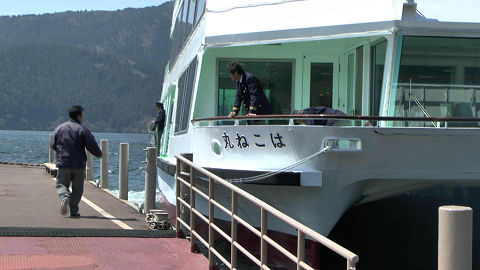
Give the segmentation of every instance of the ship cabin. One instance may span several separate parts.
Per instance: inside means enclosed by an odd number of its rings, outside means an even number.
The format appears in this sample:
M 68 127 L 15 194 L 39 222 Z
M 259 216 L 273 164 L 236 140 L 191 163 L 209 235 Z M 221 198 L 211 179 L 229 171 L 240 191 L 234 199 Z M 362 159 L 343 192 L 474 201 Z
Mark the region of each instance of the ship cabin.
M 191 121 L 195 119 L 227 116 L 232 110 L 236 88 L 225 68 L 227 62 L 236 61 L 242 64 L 245 70 L 256 75 L 260 81 L 276 115 L 290 115 L 293 111 L 318 106 L 332 107 L 352 116 L 437 117 L 478 117 L 480 96 L 480 5 L 473 6 L 468 0 L 443 2 L 440 10 L 434 0 L 411 1 L 359 0 L 326 1 L 306 0 L 246 0 L 242 1 L 224 0 L 176 0 L 171 31 L 172 48 L 170 61 L 166 68 L 162 96 L 167 112 L 167 121 L 161 153 L 167 156 L 169 139 L 180 138 L 194 128 L 207 125 L 244 125 L 245 121 Z M 385 125 L 400 127 L 421 127 L 430 128 L 467 126 L 478 127 L 478 122 L 441 123 L 434 121 L 385 121 Z M 271 120 L 264 123 L 270 125 L 286 125 L 288 121 Z M 364 127 L 366 121 L 350 121 L 349 126 Z

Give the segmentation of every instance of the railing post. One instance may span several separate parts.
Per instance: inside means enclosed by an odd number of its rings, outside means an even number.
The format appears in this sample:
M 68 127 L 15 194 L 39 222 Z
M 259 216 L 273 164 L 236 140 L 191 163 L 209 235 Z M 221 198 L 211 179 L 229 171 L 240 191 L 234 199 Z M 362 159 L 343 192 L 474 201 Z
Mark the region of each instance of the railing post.
M 214 189 L 213 187 L 214 183 L 213 179 L 209 176 L 209 242 L 208 240 L 209 245 L 208 250 L 209 248 L 208 254 L 209 264 L 209 268 L 210 270 L 214 269 L 215 265 L 215 260 L 214 255 L 212 251 L 212 249 L 214 246 L 214 230 L 212 226 L 211 226 L 214 222 L 214 206 L 212 202 L 213 199 L 214 201 Z
M 472 210 L 470 207 L 458 206 L 440 206 L 439 211 L 438 261 L 438 270 L 472 270 Z
M 51 164 L 55 163 L 55 153 L 54 149 L 50 146 L 50 142 L 54 141 L 53 140 L 53 134 L 50 134 L 49 149 L 49 163 Z
M 237 249 L 234 243 L 237 242 L 237 222 L 234 216 L 237 215 L 237 195 L 233 189 L 231 194 L 232 198 L 231 207 L 232 214 L 231 221 L 231 266 L 232 269 L 237 269 L 238 265 L 237 264 Z
M 264 241 L 264 236 L 267 235 L 267 212 L 262 206 L 261 211 L 261 234 L 260 238 L 261 242 L 261 249 L 260 260 L 261 262 L 260 269 L 264 268 L 262 266 L 267 264 L 267 244 L 265 240 Z
M 86 180 L 89 181 L 93 181 L 93 161 L 93 156 L 87 149 L 86 152 L 87 157 L 86 172 Z
M 108 155 L 109 157 L 108 148 L 108 140 L 102 138 L 101 142 L 101 146 L 102 156 L 100 160 L 100 172 L 101 170 L 100 179 L 101 187 L 104 188 L 109 188 L 108 169 Z
M 147 147 L 147 156 L 145 184 L 145 203 L 144 210 L 146 215 L 150 210 L 155 208 L 156 185 L 157 173 L 157 151 L 156 147 Z
M 303 268 L 300 266 L 300 262 L 304 261 L 305 257 L 305 234 L 300 230 L 298 230 L 297 255 L 297 270 L 301 270 Z
M 180 203 L 179 199 L 180 195 L 180 187 L 181 183 L 178 179 L 180 176 L 180 169 L 182 165 L 182 162 L 178 159 L 177 158 L 176 172 L 175 176 L 176 188 L 176 237 L 179 238 L 185 238 L 185 234 L 182 231 L 180 227 L 181 223 L 179 222 L 180 214 Z
M 129 144 L 127 143 L 120 143 L 119 156 L 119 198 L 124 200 L 128 200 L 128 183 L 129 161 Z
M 195 215 L 193 211 L 194 208 L 195 210 L 195 190 L 194 192 L 193 188 L 195 185 L 195 171 L 193 167 L 190 167 L 190 186 L 191 184 L 190 193 L 190 204 L 191 208 L 190 213 L 190 225 L 191 231 L 190 236 L 191 252 L 198 253 L 200 253 L 200 250 L 196 244 L 196 239 L 193 233 L 195 230 Z

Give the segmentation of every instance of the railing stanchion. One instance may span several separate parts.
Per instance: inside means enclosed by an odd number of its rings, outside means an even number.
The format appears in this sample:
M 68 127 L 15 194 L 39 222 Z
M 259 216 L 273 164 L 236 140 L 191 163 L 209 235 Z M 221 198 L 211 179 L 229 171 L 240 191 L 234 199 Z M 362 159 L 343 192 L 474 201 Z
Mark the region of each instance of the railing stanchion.
M 191 184 L 190 191 L 190 204 L 191 208 L 190 213 L 190 224 L 191 232 L 190 236 L 191 252 L 199 253 L 200 251 L 196 244 L 196 239 L 193 233 L 195 230 L 195 215 L 193 211 L 194 208 L 195 210 L 195 193 L 193 188 L 195 185 L 195 171 L 193 167 L 190 167 L 190 186 Z
M 305 234 L 300 230 L 298 230 L 297 250 L 297 270 L 302 270 L 302 268 L 299 263 L 305 260 Z
M 232 200 L 231 205 L 231 210 L 232 214 L 231 221 L 231 265 L 232 270 L 237 268 L 237 249 L 234 243 L 237 242 L 237 222 L 234 216 L 237 215 L 237 196 L 234 190 L 232 190 L 231 195 Z
M 267 213 L 266 211 L 262 206 L 261 211 L 261 240 L 261 262 L 260 269 L 264 268 L 263 267 L 263 265 L 266 265 L 267 261 L 267 244 L 263 237 L 267 235 Z
M 129 144 L 127 143 L 120 143 L 119 154 L 119 198 L 124 200 L 128 200 L 128 183 L 129 161 Z
M 108 144 L 108 140 L 104 139 L 102 139 L 100 143 L 101 145 L 102 156 L 100 162 L 100 184 L 101 188 L 105 188 L 108 189 L 109 187 L 109 179 L 108 170 L 109 164 L 108 166 L 109 160 L 109 155 L 108 150 L 109 146 Z
M 181 231 L 179 219 L 180 219 L 180 203 L 179 199 L 180 195 L 180 187 L 181 183 L 178 179 L 180 176 L 180 169 L 182 165 L 182 163 L 179 158 L 178 160 L 177 158 L 177 162 L 175 178 L 176 186 L 175 185 L 176 192 L 176 237 L 179 238 L 185 238 L 185 234 Z
M 51 164 L 55 163 L 55 153 L 54 149 L 50 146 L 50 144 L 53 140 L 53 136 L 55 135 L 51 134 L 50 134 L 49 151 L 49 163 Z
M 209 239 L 208 243 L 209 245 L 208 249 L 209 249 L 208 255 L 209 263 L 209 269 L 214 269 L 215 264 L 215 260 L 214 255 L 212 251 L 212 249 L 214 246 L 214 230 L 212 226 L 214 222 L 214 206 L 212 202 L 213 199 L 214 201 L 214 191 L 213 184 L 214 186 L 214 181 L 210 176 L 209 179 L 209 235 Z
M 86 180 L 88 181 L 92 181 L 94 180 L 93 163 L 93 156 L 87 149 L 86 151 L 87 156 L 86 171 Z
M 151 209 L 155 209 L 156 188 L 157 172 L 157 151 L 156 147 L 147 147 L 147 156 L 145 184 L 145 201 L 144 206 L 145 214 L 148 214 Z

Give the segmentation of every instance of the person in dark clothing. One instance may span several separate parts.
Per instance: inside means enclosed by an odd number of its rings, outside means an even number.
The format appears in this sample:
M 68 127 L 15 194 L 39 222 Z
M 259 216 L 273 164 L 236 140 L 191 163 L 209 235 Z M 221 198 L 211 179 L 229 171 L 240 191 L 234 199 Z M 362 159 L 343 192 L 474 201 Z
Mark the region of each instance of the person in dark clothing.
M 244 71 L 242 66 L 234 61 L 227 64 L 226 69 L 229 73 L 232 81 L 236 82 L 236 91 L 234 107 L 228 117 L 234 117 L 238 115 L 242 102 L 243 102 L 248 116 L 271 114 L 273 111 L 272 107 L 265 94 L 259 80 L 251 73 Z
M 156 103 L 158 111 L 158 113 L 155 121 L 154 124 L 153 130 L 156 131 L 156 141 L 155 141 L 157 149 L 157 153 L 159 154 L 160 141 L 165 127 L 165 121 L 166 115 L 164 107 L 162 102 L 158 101 Z
M 78 205 L 83 194 L 86 160 L 86 149 L 99 159 L 103 155 L 93 135 L 87 128 L 82 125 L 83 117 L 83 107 L 76 105 L 69 109 L 70 120 L 59 125 L 54 131 L 50 145 L 56 152 L 56 165 L 58 169 L 56 184 L 57 192 L 61 201 L 60 213 L 65 216 L 70 209 L 70 217 L 80 217 Z M 72 192 L 69 191 L 70 182 L 72 185 Z
M 315 106 L 317 107 L 312 107 L 302 110 L 296 110 L 292 113 L 294 114 L 315 115 L 313 114 L 335 115 L 346 115 L 345 113 L 339 110 L 333 109 L 328 107 L 320 106 Z M 305 119 L 307 120 L 297 121 L 298 122 L 302 122 L 308 125 L 319 125 L 330 126 L 336 123 L 339 120 L 333 119 Z

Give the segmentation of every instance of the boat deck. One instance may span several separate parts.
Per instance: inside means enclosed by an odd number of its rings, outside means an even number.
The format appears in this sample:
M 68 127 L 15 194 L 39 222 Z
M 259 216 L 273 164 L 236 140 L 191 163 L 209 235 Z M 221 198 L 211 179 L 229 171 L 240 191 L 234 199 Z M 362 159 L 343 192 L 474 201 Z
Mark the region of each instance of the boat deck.
M 0 269 L 198 269 L 206 269 L 209 261 L 201 254 L 191 254 L 190 243 L 184 239 L 177 239 L 173 230 L 162 231 L 149 229 L 143 215 L 130 206 L 104 191 L 89 183 L 85 183 L 84 197 L 80 203 L 81 218 L 75 219 L 59 215 L 60 201 L 56 192 L 54 179 L 40 167 L 0 165 Z

